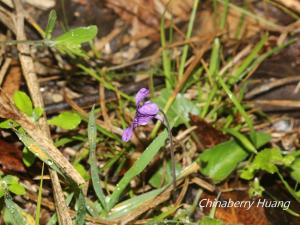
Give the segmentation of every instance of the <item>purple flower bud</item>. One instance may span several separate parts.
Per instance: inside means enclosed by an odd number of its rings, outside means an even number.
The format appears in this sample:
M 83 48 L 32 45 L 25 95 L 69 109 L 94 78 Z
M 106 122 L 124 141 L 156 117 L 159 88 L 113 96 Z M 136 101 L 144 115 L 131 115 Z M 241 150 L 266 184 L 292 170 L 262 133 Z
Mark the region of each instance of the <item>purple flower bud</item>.
M 133 134 L 133 127 L 131 126 L 127 128 L 123 131 L 122 138 L 122 139 L 124 142 L 128 142 L 131 138 Z
M 137 93 L 135 97 L 136 105 L 136 107 L 139 107 L 141 102 L 147 97 L 148 97 L 149 93 L 149 90 L 145 88 L 141 88 Z

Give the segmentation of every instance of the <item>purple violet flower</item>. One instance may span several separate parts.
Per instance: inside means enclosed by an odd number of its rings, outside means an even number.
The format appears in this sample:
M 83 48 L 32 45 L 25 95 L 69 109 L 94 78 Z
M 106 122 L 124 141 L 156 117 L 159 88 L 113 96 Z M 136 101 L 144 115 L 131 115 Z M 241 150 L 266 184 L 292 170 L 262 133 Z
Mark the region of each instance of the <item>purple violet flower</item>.
M 128 142 L 131 138 L 133 134 L 133 130 L 137 127 L 141 125 L 145 125 L 154 118 L 160 119 L 158 118 L 160 117 L 156 117 L 159 111 L 159 110 L 158 106 L 154 103 L 150 101 L 148 101 L 144 102 L 144 99 L 149 96 L 149 90 L 145 88 L 141 88 L 137 93 L 135 97 L 136 107 L 136 113 L 133 121 L 130 126 L 123 131 L 122 138 L 123 141 Z

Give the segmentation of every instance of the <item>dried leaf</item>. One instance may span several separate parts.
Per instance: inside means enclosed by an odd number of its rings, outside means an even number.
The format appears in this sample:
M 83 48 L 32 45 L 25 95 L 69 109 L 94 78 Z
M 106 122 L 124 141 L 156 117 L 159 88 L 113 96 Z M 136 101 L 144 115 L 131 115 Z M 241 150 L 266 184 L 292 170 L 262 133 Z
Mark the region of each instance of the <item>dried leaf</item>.
M 14 145 L 15 144 L 8 143 L 2 140 L 0 140 L 0 163 L 4 172 L 25 172 L 25 168 L 22 162 L 22 154 L 21 150 Z
M 229 139 L 229 136 L 224 134 L 220 131 L 215 128 L 210 124 L 205 121 L 205 120 L 200 118 L 200 117 L 194 115 L 190 115 L 191 120 L 191 124 L 197 126 L 197 128 L 195 131 L 195 132 L 197 135 L 204 148 L 210 148 L 220 143 L 224 142 Z

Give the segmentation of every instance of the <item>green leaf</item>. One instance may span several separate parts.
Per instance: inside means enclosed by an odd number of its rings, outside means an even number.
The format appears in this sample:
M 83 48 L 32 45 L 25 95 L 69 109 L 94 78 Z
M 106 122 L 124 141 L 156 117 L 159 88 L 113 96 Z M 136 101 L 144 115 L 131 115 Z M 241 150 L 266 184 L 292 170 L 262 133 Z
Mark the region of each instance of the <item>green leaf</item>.
M 28 95 L 25 93 L 21 91 L 16 91 L 13 96 L 13 99 L 15 104 L 17 108 L 28 116 L 30 117 L 32 116 L 33 108 L 32 103 Z
M 250 135 L 249 135 L 252 142 L 255 146 L 257 149 L 268 143 L 272 139 L 271 135 L 268 134 L 264 132 L 254 131 L 250 132 Z
M 2 182 L 5 182 L 7 185 L 7 189 L 11 192 L 17 195 L 23 195 L 27 192 L 26 191 L 23 185 L 19 183 L 19 178 L 15 176 L 9 175 L 8 175 L 4 177 Z
M 125 174 L 119 182 L 118 181 L 117 187 L 112 194 L 108 203 L 108 209 L 110 210 L 115 204 L 124 190 L 133 178 L 141 173 L 156 155 L 162 146 L 164 146 L 166 140 L 168 136 L 168 132 L 165 130 L 159 134 L 151 143 L 146 149 L 140 157 L 134 164 Z
M 101 204 L 104 209 L 107 209 L 107 205 L 105 200 L 105 196 L 103 192 L 102 188 L 100 184 L 99 172 L 97 164 L 95 151 L 96 149 L 96 141 L 97 131 L 95 118 L 94 111 L 94 107 L 93 107 L 89 115 L 88 128 L 88 134 L 89 148 L 90 152 L 88 162 L 90 166 L 91 175 L 93 187 L 97 197 L 99 200 Z
M 12 120 L 10 119 L 8 119 L 0 123 L 0 128 L 3 129 L 10 129 L 17 126 L 18 124 Z
M 75 55 L 84 56 L 84 55 L 81 49 L 81 45 L 86 42 L 88 42 L 95 38 L 97 33 L 97 26 L 90 26 L 86 27 L 81 27 L 73 29 L 55 38 L 54 39 L 54 45 L 56 48 L 64 53 Z
M 262 196 L 262 194 L 265 189 L 260 185 L 259 180 L 258 178 L 255 178 L 253 182 L 250 183 L 250 187 L 248 192 L 250 197 L 255 197 L 260 196 L 258 197 Z
M 215 146 L 213 148 L 206 150 L 198 157 L 197 162 L 200 163 L 200 168 L 201 166 L 200 172 L 205 175 L 211 178 L 215 183 L 219 183 L 228 177 L 232 173 L 239 163 L 247 157 L 249 153 L 235 140 L 231 140 L 226 142 L 225 142 Z
M 88 181 L 90 178 L 88 171 L 86 170 L 82 164 L 78 163 L 77 162 L 74 166 L 74 167 L 85 180 Z
M 0 197 L 4 196 L 8 191 L 8 185 L 6 181 L 2 179 L 0 179 Z
M 97 31 L 97 26 L 93 25 L 91 26 L 83 27 L 79 27 L 71 30 L 59 36 L 54 39 L 57 46 L 61 44 L 64 45 L 80 45 L 83 43 L 91 41 L 92 39 L 96 37 Z
M 170 122 L 171 127 L 175 127 L 181 124 L 187 123 L 189 120 L 189 113 L 196 115 L 200 114 L 199 113 L 199 108 L 191 101 L 186 98 L 185 98 L 183 94 L 177 94 L 176 98 L 167 113 L 167 116 Z M 169 97 L 172 93 L 172 91 L 166 88 L 162 90 L 161 89 L 159 97 L 153 99 L 153 103 L 154 101 L 160 108 L 164 108 L 167 102 Z
M 65 138 L 61 138 L 55 141 L 55 143 L 54 143 L 56 147 L 64 146 L 65 145 L 75 140 L 71 139 L 73 138 L 63 137 Z
M 5 190 L 1 185 L 0 188 L 0 198 L 2 198 L 7 192 L 6 188 Z
M 300 183 L 300 157 L 298 157 L 292 164 L 290 167 L 292 169 L 291 174 L 291 175 L 293 178 L 294 179 L 299 183 Z
M 232 135 L 233 136 L 242 144 L 244 148 L 253 153 L 257 153 L 257 151 L 254 145 L 250 142 L 246 136 L 242 134 L 238 131 L 235 129 L 226 128 L 228 129 L 224 129 L 224 131 Z
M 202 218 L 199 224 L 200 225 L 225 225 L 227 224 L 222 222 L 222 221 L 212 218 L 206 216 Z
M 19 182 L 19 178 L 15 176 L 11 175 L 7 175 L 3 178 L 3 182 L 4 180 L 7 184 L 11 185 L 9 184 L 17 184 Z
M 253 162 L 243 169 L 241 174 L 241 178 L 246 179 L 248 180 L 253 178 L 254 174 L 257 170 L 263 170 L 271 174 L 273 174 L 278 171 L 277 165 L 283 165 L 288 166 L 294 161 L 294 157 L 289 155 L 285 156 L 282 156 L 280 149 L 276 148 L 270 148 L 272 149 L 267 148 L 258 153 L 255 157 L 253 161 Z
M 25 166 L 29 167 L 32 166 L 35 161 L 36 157 L 35 154 L 34 154 L 26 147 L 23 148 L 22 160 L 25 165 Z
M 23 195 L 27 192 L 26 191 L 23 185 L 22 185 L 18 183 L 14 183 L 10 185 L 9 184 L 8 189 L 9 191 L 17 195 Z
M 45 39 L 51 39 L 52 33 L 55 27 L 57 18 L 57 15 L 55 10 L 51 10 L 49 14 L 47 28 L 46 26 L 45 33 Z
M 62 128 L 67 130 L 74 129 L 80 124 L 81 120 L 81 118 L 77 113 L 73 112 L 64 112 L 60 114 L 59 115 L 48 120 L 48 123 L 52 125 L 55 125 Z
M 37 107 L 33 109 L 33 111 L 32 116 L 35 121 L 39 121 L 38 120 L 42 115 L 44 113 L 44 109 L 40 107 Z

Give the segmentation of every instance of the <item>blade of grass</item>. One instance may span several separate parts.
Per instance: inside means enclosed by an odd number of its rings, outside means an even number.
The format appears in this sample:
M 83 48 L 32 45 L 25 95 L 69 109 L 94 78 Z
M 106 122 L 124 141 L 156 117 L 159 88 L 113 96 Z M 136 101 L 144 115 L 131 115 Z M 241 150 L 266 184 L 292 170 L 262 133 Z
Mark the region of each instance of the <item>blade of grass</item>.
M 11 196 L 7 194 L 4 199 L 5 203 L 6 206 L 10 215 L 13 220 L 15 225 L 28 225 L 28 224 L 25 219 L 21 214 L 19 207 L 13 202 Z
M 230 134 L 236 138 L 236 139 L 240 141 L 240 142 L 245 148 L 246 149 L 251 152 L 253 153 L 257 153 L 257 151 L 255 147 L 248 138 L 236 130 L 235 129 L 231 129 L 227 128 L 228 129 L 223 129 L 225 132 Z
M 209 216 L 209 217 L 213 219 L 215 216 L 216 210 L 217 208 L 214 204 L 210 211 Z M 219 192 L 216 198 L 217 202 L 219 200 L 221 193 L 222 192 Z
M 168 49 L 166 49 L 166 44 L 165 25 L 165 11 L 162 16 L 161 22 L 160 25 L 161 43 L 162 49 L 162 58 L 163 68 L 165 79 L 165 83 L 167 88 L 172 88 L 172 78 L 171 67 L 170 50 Z
M 121 217 L 126 215 L 135 209 L 146 201 L 153 199 L 160 194 L 165 190 L 165 187 L 157 189 L 156 189 L 137 196 L 135 196 L 129 199 L 122 202 L 114 207 L 109 214 L 108 219 L 117 219 Z
M 85 223 L 86 208 L 86 204 L 84 196 L 81 190 L 79 190 L 77 202 L 78 206 L 77 215 L 76 214 L 75 224 L 78 225 L 84 225 Z
M 215 96 L 218 90 L 218 87 L 216 82 L 214 82 L 216 77 L 219 72 L 220 58 L 220 42 L 218 38 L 217 37 L 214 41 L 211 55 L 209 69 L 207 69 L 207 67 L 204 62 L 203 65 L 203 67 L 207 74 L 208 74 L 208 78 L 212 87 L 212 91 L 210 92 L 209 93 L 208 97 L 205 101 L 205 103 L 203 108 L 201 111 L 201 117 L 204 118 L 208 112 L 209 106 L 210 108 L 211 103 Z
M 287 210 L 285 211 L 296 217 L 300 217 L 300 214 L 289 208 L 288 209 L 284 209 L 282 207 L 283 210 Z M 271 197 L 274 201 L 280 201 L 280 199 L 279 199 L 269 192 L 265 190 L 265 193 Z
M 99 172 L 97 165 L 96 158 L 95 149 L 96 151 L 96 139 L 97 133 L 96 122 L 94 112 L 94 105 L 89 115 L 88 130 L 88 136 L 90 152 L 88 162 L 90 166 L 92 182 L 93 188 L 99 201 L 104 209 L 107 210 L 107 205 L 105 200 L 105 196 L 102 189 L 100 185 Z
M 287 47 L 296 42 L 296 39 L 290 39 L 285 43 L 276 47 L 268 51 L 257 58 L 240 76 L 241 77 L 245 77 L 245 74 L 248 74 L 249 77 L 257 67 L 267 58 L 274 54 L 276 54 L 282 50 L 282 49 Z
M 235 33 L 234 37 L 238 39 L 241 39 L 245 26 L 245 22 L 246 16 L 244 12 L 241 12 L 241 14 L 237 28 L 235 32 Z M 244 3 L 242 7 L 245 8 L 246 8 L 246 4 Z
M 249 66 L 258 56 L 259 51 L 262 49 L 268 38 L 268 36 L 266 33 L 256 45 L 248 56 L 244 59 L 242 63 L 238 68 L 234 70 L 230 79 L 230 84 L 233 84 L 242 79 L 242 76 L 240 75 L 244 74 L 245 71 L 249 71 L 247 69 Z
M 224 0 L 224 9 L 221 17 L 220 24 L 220 28 L 223 29 L 225 28 L 227 18 L 229 6 L 229 0 Z
M 124 222 L 124 224 L 128 224 L 125 221 L 129 222 L 136 218 L 140 215 L 157 205 L 163 202 L 169 198 L 167 196 L 157 196 L 159 195 L 164 195 L 171 192 L 172 188 L 172 182 L 170 179 L 170 182 L 161 188 L 153 190 L 131 198 L 120 203 L 113 208 L 108 216 L 109 220 L 113 218 L 120 221 Z M 182 169 L 176 178 L 176 179 L 179 184 L 181 180 L 196 172 L 200 170 L 199 164 L 195 162 Z M 154 202 L 153 206 L 151 204 Z M 167 197 L 165 200 L 163 200 L 166 197 Z
M 219 38 L 215 38 L 214 41 L 211 55 L 210 59 L 209 72 L 208 74 L 211 78 L 216 76 L 219 71 L 220 59 L 220 42 Z
M 299 194 L 295 191 L 293 189 L 289 184 L 283 177 L 279 171 L 277 171 L 277 174 L 287 190 L 295 199 L 298 203 L 300 203 L 300 199 Z
M 51 39 L 52 33 L 55 27 L 57 18 L 56 12 L 55 10 L 51 10 L 49 14 L 47 28 L 46 26 L 44 37 L 46 39 Z
M 37 202 L 36 213 L 35 224 L 38 225 L 39 225 L 40 213 L 41 207 L 42 197 L 43 183 L 44 167 L 44 161 L 42 165 L 41 177 L 39 189 Z
M 254 127 L 251 119 L 246 112 L 238 100 L 233 93 L 225 83 L 223 79 L 219 76 L 218 78 L 218 82 L 222 87 L 235 106 L 236 108 L 246 121 L 247 125 L 251 131 L 254 131 Z
M 121 180 L 120 180 L 116 186 L 116 188 L 110 197 L 110 199 L 108 203 L 108 210 L 109 210 L 115 205 L 119 198 L 122 193 L 132 179 L 143 171 L 146 167 L 151 161 L 160 149 L 164 144 L 168 136 L 168 132 L 165 130 L 157 136 L 146 149 L 141 156 L 134 164 L 125 174 Z
M 196 15 L 197 10 L 199 2 L 199 0 L 194 0 L 194 2 L 190 18 L 188 26 L 188 29 L 186 35 L 186 40 L 190 39 L 192 33 L 194 22 Z M 189 45 L 187 43 L 183 48 L 181 59 L 179 67 L 179 73 L 178 71 L 179 76 L 179 80 L 181 80 L 184 74 L 184 69 L 187 57 L 188 49 L 189 49 Z
M 150 220 L 150 221 L 146 223 L 146 225 L 150 225 L 159 224 L 163 223 L 163 220 L 167 217 L 175 213 L 178 208 L 182 206 L 180 205 L 176 205 L 174 206 L 170 206 L 160 214 L 157 216 L 156 216 Z
M 300 18 L 300 16 L 296 13 L 291 10 L 293 10 L 291 7 L 291 9 L 281 4 L 280 3 L 273 0 L 266 0 L 266 2 L 271 4 L 272 5 L 273 5 L 281 10 L 288 15 L 296 20 L 299 20 Z
M 229 7 L 241 13 L 243 13 L 249 17 L 259 22 L 264 25 L 268 26 L 268 28 L 273 30 L 275 31 L 279 31 L 279 32 L 283 30 L 283 27 L 274 23 L 267 19 L 253 13 L 232 3 L 228 3 Z M 215 0 L 222 4 L 225 4 L 225 0 Z

